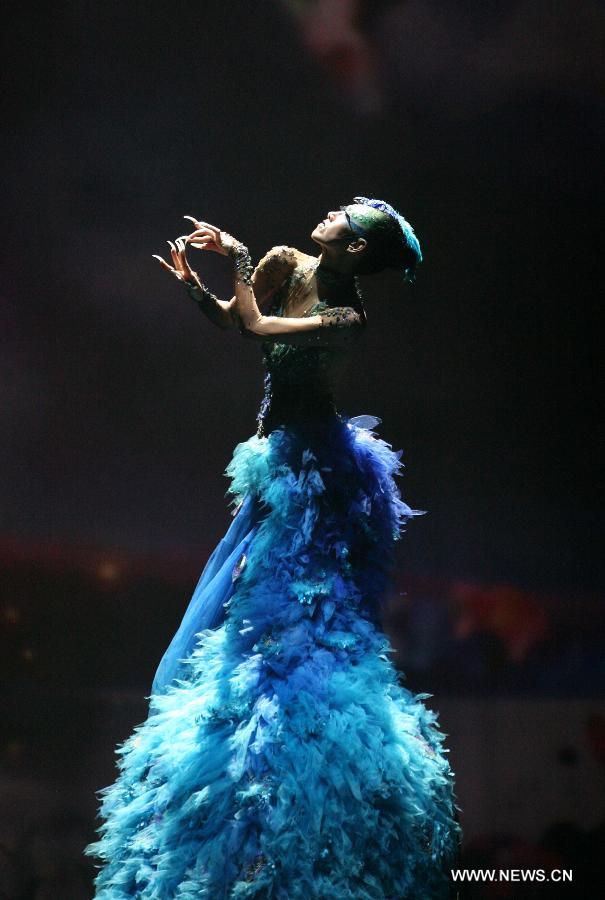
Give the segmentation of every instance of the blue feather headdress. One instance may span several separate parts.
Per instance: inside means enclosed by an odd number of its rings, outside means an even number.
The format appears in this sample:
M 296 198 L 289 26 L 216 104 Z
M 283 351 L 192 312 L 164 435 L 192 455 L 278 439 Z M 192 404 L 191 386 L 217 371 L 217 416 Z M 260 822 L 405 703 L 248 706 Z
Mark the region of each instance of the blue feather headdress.
M 365 205 L 388 214 L 392 218 L 397 222 L 401 230 L 405 247 L 412 258 L 409 265 L 403 267 L 403 273 L 404 281 L 412 283 L 415 279 L 415 270 L 417 265 L 421 263 L 423 258 L 419 242 L 410 223 L 389 204 L 382 200 L 369 198 L 361 196 L 357 196 L 353 198 L 355 203 Z

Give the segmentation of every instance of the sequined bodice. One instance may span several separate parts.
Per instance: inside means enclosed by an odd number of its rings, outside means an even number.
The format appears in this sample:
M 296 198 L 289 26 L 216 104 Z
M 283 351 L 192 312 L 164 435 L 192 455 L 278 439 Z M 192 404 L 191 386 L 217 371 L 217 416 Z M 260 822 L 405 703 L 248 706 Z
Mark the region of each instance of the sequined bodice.
M 257 418 L 259 436 L 265 436 L 278 426 L 299 423 L 315 423 L 334 418 L 337 414 L 334 395 L 335 389 L 348 363 L 349 351 L 342 347 L 304 346 L 271 340 L 262 342 L 263 359 L 265 370 L 264 395 Z M 299 273 L 294 273 L 276 293 L 268 311 L 269 315 L 282 315 L 284 303 Z M 319 300 L 304 313 L 304 317 L 314 315 L 330 308 L 330 304 L 324 300 Z

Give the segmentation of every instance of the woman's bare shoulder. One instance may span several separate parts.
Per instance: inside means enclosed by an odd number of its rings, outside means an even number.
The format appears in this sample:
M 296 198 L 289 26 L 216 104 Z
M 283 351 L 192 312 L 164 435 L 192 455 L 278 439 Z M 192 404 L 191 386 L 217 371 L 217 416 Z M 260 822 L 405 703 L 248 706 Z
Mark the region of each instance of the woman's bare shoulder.
M 272 248 L 261 258 L 256 268 L 253 281 L 260 289 L 277 287 L 301 266 L 314 258 L 303 253 L 295 248 L 283 245 L 279 245 Z
M 317 257 L 303 252 L 297 249 L 293 248 L 288 248 L 293 254 L 296 260 L 298 265 L 304 264 L 313 263 L 317 262 Z
M 254 272 L 252 281 L 255 294 L 258 300 L 262 301 L 267 298 L 289 278 L 299 265 L 296 249 L 285 246 L 274 246 L 260 260 Z
M 315 258 L 308 255 L 295 248 L 284 245 L 278 245 L 271 248 L 262 258 L 259 263 L 259 268 L 264 268 L 268 265 L 279 267 L 289 267 L 293 269 L 297 266 Z

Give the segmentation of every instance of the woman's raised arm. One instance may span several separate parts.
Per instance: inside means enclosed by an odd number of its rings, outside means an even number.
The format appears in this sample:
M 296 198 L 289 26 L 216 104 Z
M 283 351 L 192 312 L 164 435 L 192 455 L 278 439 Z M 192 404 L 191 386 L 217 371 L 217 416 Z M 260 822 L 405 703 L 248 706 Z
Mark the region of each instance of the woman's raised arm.
M 298 317 L 267 316 L 262 314 L 257 302 L 255 280 L 248 250 L 244 245 L 214 226 L 198 222 L 199 229 L 186 240 L 201 249 L 211 249 L 230 256 L 234 263 L 234 297 L 231 303 L 231 313 L 238 319 L 240 331 L 259 340 L 273 340 L 284 343 L 319 346 L 334 346 L 346 344 L 363 330 L 365 323 L 363 316 L 352 307 L 334 307 L 314 316 Z M 272 294 L 276 285 L 267 284 Z M 273 248 L 277 250 L 286 250 L 289 248 Z M 271 259 L 269 253 L 265 260 Z
M 311 346 L 335 346 L 347 344 L 352 338 L 359 335 L 365 326 L 365 320 L 361 314 L 352 307 L 333 307 L 313 316 L 299 317 L 267 316 L 262 314 L 257 305 L 251 279 L 249 275 L 249 252 L 243 244 L 236 244 L 230 252 L 235 264 L 235 301 L 234 308 L 247 332 L 261 340 L 272 340 L 282 343 Z
M 235 298 L 230 301 L 221 300 L 212 293 L 208 289 L 201 281 L 198 276 L 190 267 L 187 260 L 185 243 L 183 238 L 177 238 L 175 242 L 168 241 L 173 265 L 168 264 L 160 255 L 152 255 L 159 261 L 163 268 L 183 283 L 191 297 L 202 311 L 218 328 L 225 329 L 236 327 L 237 322 L 231 312 L 231 308 Z
M 245 330 L 237 311 L 237 299 L 234 295 L 229 301 L 222 300 L 214 295 L 203 283 L 196 272 L 190 268 L 186 254 L 186 244 L 202 249 L 212 250 L 226 256 L 230 246 L 238 243 L 225 232 L 214 231 L 223 238 L 216 241 L 208 239 L 208 233 L 206 229 L 211 227 L 188 216 L 184 217 L 193 221 L 198 230 L 191 235 L 177 238 L 175 242 L 168 242 L 170 249 L 173 265 L 169 265 L 160 255 L 154 255 L 161 265 L 181 282 L 203 313 L 216 325 L 222 329 L 238 328 L 244 336 L 254 337 L 252 333 Z M 287 247 L 275 247 L 261 259 L 252 276 L 252 286 L 257 303 L 263 305 L 294 269 L 296 262 L 294 251 Z

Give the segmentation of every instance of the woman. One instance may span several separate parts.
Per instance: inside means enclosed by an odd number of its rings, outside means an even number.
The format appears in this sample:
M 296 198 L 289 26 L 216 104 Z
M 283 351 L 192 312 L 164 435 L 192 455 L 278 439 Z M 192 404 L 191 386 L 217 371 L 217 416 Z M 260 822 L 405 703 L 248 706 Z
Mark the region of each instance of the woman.
M 253 272 L 247 248 L 218 228 L 193 219 L 195 231 L 171 244 L 172 265 L 157 257 L 164 269 L 183 282 L 204 313 L 221 329 L 238 328 L 244 337 L 261 341 L 267 375 L 256 435 L 237 446 L 227 469 L 236 508 L 233 523 L 207 563 L 181 625 L 158 668 L 150 696 L 150 716 L 120 748 L 119 777 L 102 794 L 100 839 L 85 851 L 104 860 L 95 882 L 98 898 L 280 898 L 429 899 L 450 896 L 449 867 L 455 862 L 460 834 L 450 771 L 434 713 L 399 683 L 387 639 L 380 625 L 380 611 L 393 559 L 393 547 L 408 517 L 418 514 L 403 502 L 394 478 L 401 471 L 400 455 L 370 430 L 381 420 L 368 416 L 345 418 L 335 410 L 334 388 L 346 359 L 367 326 L 357 275 L 394 267 L 410 282 L 422 255 L 411 226 L 385 202 L 358 197 L 354 203 L 329 213 L 310 235 L 321 249 L 318 259 L 287 247 L 273 247 Z M 234 297 L 226 302 L 211 294 L 187 264 L 187 246 L 231 256 L 235 272 Z

